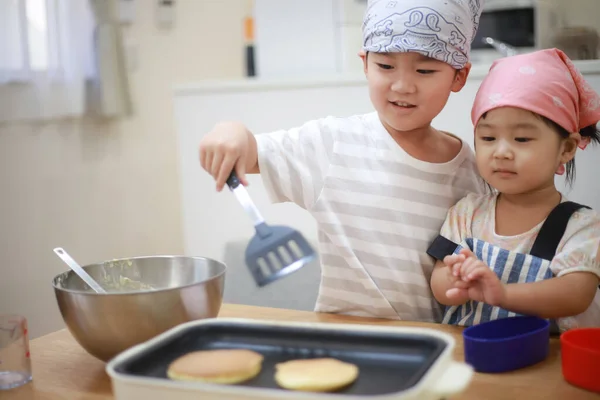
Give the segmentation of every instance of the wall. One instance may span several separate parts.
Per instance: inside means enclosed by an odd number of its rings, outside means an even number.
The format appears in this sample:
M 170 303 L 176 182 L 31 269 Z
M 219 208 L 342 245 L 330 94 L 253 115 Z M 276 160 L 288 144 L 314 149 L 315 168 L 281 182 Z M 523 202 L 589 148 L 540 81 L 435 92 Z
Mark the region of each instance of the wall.
M 29 319 L 32 338 L 63 327 L 51 285 L 52 277 L 68 268 L 51 252 L 54 247 L 63 246 L 75 259 L 84 264 L 120 257 L 164 253 L 179 253 L 183 251 L 179 192 L 176 157 L 176 138 L 173 120 L 171 85 L 178 82 L 223 78 L 240 78 L 243 74 L 242 19 L 246 4 L 245 0 L 180 0 L 176 2 L 176 24 L 172 30 L 160 31 L 154 25 L 154 2 L 137 0 L 135 23 L 126 28 L 126 37 L 136 50 L 137 68 L 131 74 L 135 113 L 133 117 L 113 123 L 75 121 L 38 125 L 0 125 L 0 250 L 0 313 L 14 312 L 23 314 Z M 223 20 L 231 21 L 225 27 Z

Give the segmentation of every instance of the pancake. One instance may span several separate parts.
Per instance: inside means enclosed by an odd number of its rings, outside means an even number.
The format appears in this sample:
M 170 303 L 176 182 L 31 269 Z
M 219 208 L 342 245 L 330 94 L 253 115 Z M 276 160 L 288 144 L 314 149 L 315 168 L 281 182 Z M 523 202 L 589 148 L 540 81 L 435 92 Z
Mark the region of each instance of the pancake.
M 217 350 L 208 350 L 191 352 L 173 361 L 169 366 L 167 372 L 168 377 L 175 380 L 196 381 L 225 384 L 234 384 L 244 382 L 258 375 L 262 367 L 263 356 L 256 352 L 250 350 L 240 349 L 221 349 Z
M 322 392 L 326 392 L 335 391 L 343 388 L 354 382 L 358 378 L 359 370 L 356 365 L 338 360 L 333 358 L 317 358 L 315 359 L 298 359 L 276 364 L 275 380 L 279 386 L 286 389 L 299 391 Z

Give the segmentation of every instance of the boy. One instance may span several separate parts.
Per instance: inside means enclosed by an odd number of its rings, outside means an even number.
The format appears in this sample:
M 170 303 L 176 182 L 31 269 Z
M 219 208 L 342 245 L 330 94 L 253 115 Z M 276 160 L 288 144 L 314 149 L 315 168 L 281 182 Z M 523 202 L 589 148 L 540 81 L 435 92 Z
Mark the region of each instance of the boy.
M 432 294 L 429 284 L 434 262 L 426 253 L 429 244 L 437 235 L 449 208 L 466 193 L 483 191 L 470 147 L 456 137 L 432 128 L 431 122 L 443 108 L 451 92 L 459 92 L 465 84 L 470 68 L 468 56 L 481 11 L 480 0 L 369 0 L 363 26 L 363 46 L 360 56 L 363 62 L 371 99 L 376 112 L 344 118 L 328 117 L 308 122 L 299 127 L 255 136 L 239 123 L 219 123 L 200 143 L 201 166 L 215 178 L 219 192 L 233 168 L 242 182 L 246 185 L 245 173 L 260 173 L 272 202 L 291 201 L 310 212 L 317 221 L 322 276 L 315 311 L 403 320 L 440 321 L 441 311 Z

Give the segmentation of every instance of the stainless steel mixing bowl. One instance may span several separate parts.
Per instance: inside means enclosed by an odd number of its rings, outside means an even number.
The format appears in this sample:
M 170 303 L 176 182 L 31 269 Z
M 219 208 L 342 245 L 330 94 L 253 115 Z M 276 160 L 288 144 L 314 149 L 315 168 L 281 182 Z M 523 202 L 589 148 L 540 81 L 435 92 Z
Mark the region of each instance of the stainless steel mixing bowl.
M 106 261 L 101 263 L 82 266 L 95 280 L 107 290 L 108 294 L 97 294 L 71 270 L 58 275 L 52 281 L 60 312 L 69 330 L 77 341 L 87 352 L 101 360 L 106 361 L 128 348 L 145 341 L 177 325 L 192 320 L 216 317 L 222 304 L 226 266 L 222 263 L 208 258 L 180 256 L 149 256 Z

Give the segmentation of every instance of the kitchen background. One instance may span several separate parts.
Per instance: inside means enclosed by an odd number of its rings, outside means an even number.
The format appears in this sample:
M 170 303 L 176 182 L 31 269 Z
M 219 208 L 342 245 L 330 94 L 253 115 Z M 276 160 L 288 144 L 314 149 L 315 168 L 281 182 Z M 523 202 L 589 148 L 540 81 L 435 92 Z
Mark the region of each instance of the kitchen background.
M 192 162 L 199 138 L 217 117 L 248 115 L 248 123 L 262 129 L 290 126 L 312 113 L 340 114 L 370 111 L 358 56 L 361 21 L 366 2 L 357 0 L 177 0 L 106 0 L 121 12 L 120 35 L 110 36 L 111 29 L 99 30 L 100 43 L 122 43 L 125 70 L 110 76 L 128 91 L 105 92 L 100 115 L 84 112 L 68 118 L 37 115 L 31 102 L 19 101 L 19 91 L 27 90 L 27 83 L 0 79 L 0 253 L 2 257 L 0 280 L 0 313 L 15 312 L 29 318 L 32 338 L 63 327 L 50 282 L 52 278 L 66 268 L 51 250 L 62 246 L 82 264 L 135 255 L 191 253 L 225 259 L 226 243 L 215 244 L 215 240 L 226 240 L 228 233 L 239 232 L 234 239 L 243 240 L 249 228 L 237 204 L 225 193 L 216 195 L 210 182 Z M 583 58 L 598 58 L 596 33 L 600 28 L 600 0 L 541 0 L 535 3 L 546 20 L 536 20 L 536 29 L 521 30 L 522 50 L 559 43 Z M 578 195 L 595 207 L 600 207 L 594 183 L 593 170 L 587 167 L 578 170 Z M 499 35 L 516 29 L 513 24 L 518 14 L 491 14 L 486 26 Z M 496 50 L 475 50 L 473 79 L 483 76 L 491 58 L 501 56 Z M 468 133 L 468 108 L 473 89 L 455 97 L 465 111 L 458 127 Z M 527 6 L 528 0 L 488 0 L 489 10 Z M 595 86 L 600 91 L 600 60 L 581 61 L 582 68 L 599 83 Z M 207 207 L 218 204 L 222 207 L 224 232 L 218 235 L 220 212 L 211 211 L 211 220 L 206 219 Z M 291 209 L 287 206 L 265 210 L 266 216 L 282 219 Z M 291 221 L 310 233 L 313 226 L 301 212 Z M 262 208 L 267 204 L 258 180 L 252 180 L 253 192 Z M 3 0 L 3 4 L 27 4 L 32 11 L 39 0 Z M 289 104 L 268 96 L 283 89 L 290 100 Z M 598 164 L 597 150 L 581 158 L 589 165 Z M 247 45 L 254 43 L 254 65 L 248 68 Z M 30 35 L 36 35 L 35 12 L 28 13 Z M 319 98 L 323 103 L 300 110 L 309 98 Z M 96 7 L 96 18 L 103 13 L 100 1 L 90 0 Z M 452 118 L 442 117 L 440 124 L 452 125 Z M 86 2 L 79 0 L 72 3 L 84 7 Z M 253 26 L 247 22 L 249 16 L 255 17 Z M 98 67 L 108 75 L 109 67 Z M 7 63 L 0 61 L 0 73 Z M 257 77 L 246 78 L 253 70 Z M 241 283 L 232 278 L 233 286 Z

